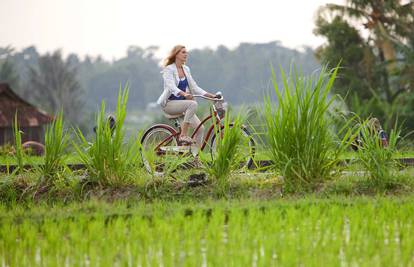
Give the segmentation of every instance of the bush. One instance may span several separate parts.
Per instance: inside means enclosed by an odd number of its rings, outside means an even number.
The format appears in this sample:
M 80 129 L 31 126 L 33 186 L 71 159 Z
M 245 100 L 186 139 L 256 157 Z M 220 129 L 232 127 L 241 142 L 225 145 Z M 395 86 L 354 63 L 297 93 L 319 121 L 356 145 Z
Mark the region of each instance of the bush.
M 123 90 L 121 87 L 119 90 L 117 106 L 115 114 L 116 123 L 115 127 L 111 127 L 110 122 L 105 115 L 105 101 L 102 102 L 101 109 L 96 119 L 96 132 L 94 141 L 90 144 L 82 133 L 78 128 L 77 134 L 81 144 L 79 145 L 75 144 L 76 150 L 82 162 L 86 165 L 88 172 L 88 177 L 91 182 L 95 182 L 101 185 L 114 185 L 127 183 L 133 180 L 134 176 L 141 167 L 140 155 L 139 151 L 140 147 L 140 143 L 137 137 L 132 136 L 128 143 L 124 143 L 125 135 L 124 121 L 126 116 L 126 108 L 128 97 L 128 87 Z
M 324 67 L 318 76 L 304 77 L 295 69 L 288 78 L 281 68 L 283 87 L 279 87 L 273 70 L 273 83 L 278 103 L 272 102 L 270 95 L 264 99 L 265 111 L 265 121 L 268 133 L 266 142 L 269 153 L 274 165 L 273 167 L 284 176 L 284 187 L 287 192 L 305 191 L 314 189 L 318 184 L 331 177 L 336 170 L 340 154 L 349 145 L 350 133 L 347 122 L 336 134 L 334 124 L 334 119 L 329 110 L 335 98 L 330 93 L 337 74 L 338 68 L 327 71 Z
M 365 120 L 359 128 L 359 132 L 362 137 L 362 145 L 358 146 L 358 158 L 369 177 L 369 183 L 374 187 L 381 191 L 387 188 L 387 185 L 390 184 L 396 175 L 397 163 L 393 156 L 396 152 L 396 145 L 400 132 L 397 128 L 391 130 L 388 140 L 388 145 L 385 147 L 380 137 L 377 132 L 372 130 L 371 120 Z
M 216 142 L 217 142 L 214 152 L 213 159 L 210 166 L 207 168 L 207 172 L 212 176 L 213 176 L 222 194 L 226 191 L 228 184 L 228 177 L 231 171 L 238 167 L 245 159 L 240 157 L 239 150 L 241 146 L 245 145 L 243 135 L 241 130 L 242 124 L 240 116 L 236 117 L 232 123 L 230 120 L 229 112 L 224 117 L 224 126 L 223 128 L 215 126 Z
M 65 168 L 65 159 L 66 157 L 65 150 L 67 146 L 69 138 L 69 134 L 64 130 L 63 123 L 63 114 L 60 112 L 56 117 L 54 121 L 46 128 L 45 139 L 45 148 L 44 163 L 39 169 L 42 176 L 41 182 L 49 183 L 55 176 Z

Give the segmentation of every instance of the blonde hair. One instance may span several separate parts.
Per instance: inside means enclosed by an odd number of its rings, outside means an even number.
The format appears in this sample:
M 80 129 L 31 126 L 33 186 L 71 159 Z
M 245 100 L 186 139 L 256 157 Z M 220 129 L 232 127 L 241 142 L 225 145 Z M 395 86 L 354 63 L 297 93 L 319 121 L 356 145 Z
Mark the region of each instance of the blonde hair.
M 164 59 L 164 61 L 163 66 L 165 67 L 175 62 L 176 56 L 181 50 L 182 49 L 186 47 L 182 45 L 177 45 L 173 47 L 173 48 L 170 52 L 167 58 Z

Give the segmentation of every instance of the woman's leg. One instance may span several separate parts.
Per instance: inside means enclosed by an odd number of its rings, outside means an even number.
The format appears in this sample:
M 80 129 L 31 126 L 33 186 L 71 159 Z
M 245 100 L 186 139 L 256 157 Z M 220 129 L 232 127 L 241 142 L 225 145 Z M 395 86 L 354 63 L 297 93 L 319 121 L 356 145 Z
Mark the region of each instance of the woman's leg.
M 201 147 L 203 143 L 204 132 L 205 128 L 202 124 L 201 126 L 198 130 L 195 135 L 195 139 L 198 146 Z M 190 125 L 195 131 L 198 126 L 199 126 L 200 122 L 200 120 L 199 119 L 195 113 L 190 122 Z
M 182 135 L 188 136 L 188 129 L 190 124 L 192 120 L 195 115 L 195 112 L 197 108 L 197 102 L 193 100 L 171 100 L 173 101 L 168 101 L 166 105 L 163 110 L 167 113 L 171 115 L 175 115 L 184 114 L 184 119 L 182 125 L 181 124 L 182 130 L 181 135 L 184 136 Z

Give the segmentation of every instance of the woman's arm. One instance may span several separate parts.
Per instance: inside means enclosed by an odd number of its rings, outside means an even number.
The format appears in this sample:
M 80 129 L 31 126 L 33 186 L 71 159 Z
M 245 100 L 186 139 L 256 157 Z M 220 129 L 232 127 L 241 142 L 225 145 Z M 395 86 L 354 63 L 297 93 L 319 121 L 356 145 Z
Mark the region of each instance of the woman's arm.
M 215 98 L 216 96 L 216 94 L 212 94 L 207 92 L 204 94 L 204 96 L 212 98 Z
M 163 72 L 163 74 L 164 86 L 168 88 L 171 92 L 173 94 L 176 96 L 177 96 L 181 95 L 182 91 L 176 86 L 175 79 L 173 73 L 174 73 L 173 70 L 169 69 L 170 68 L 165 68 Z

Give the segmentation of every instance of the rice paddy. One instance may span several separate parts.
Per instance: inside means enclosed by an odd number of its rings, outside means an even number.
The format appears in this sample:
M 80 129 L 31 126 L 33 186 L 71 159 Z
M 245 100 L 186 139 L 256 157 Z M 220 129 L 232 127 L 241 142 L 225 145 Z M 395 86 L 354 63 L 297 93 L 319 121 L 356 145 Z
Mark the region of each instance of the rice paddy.
M 44 207 L 31 207 L 25 210 L 20 207 L 9 209 L 1 206 L 0 233 L 0 261 L 2 266 L 410 266 L 414 265 L 414 242 L 410 239 L 414 234 L 413 220 L 414 206 L 413 198 L 402 199 L 383 198 L 367 199 L 311 199 L 256 202 L 228 202 L 186 203 L 120 203 L 108 204 L 93 202 L 87 204 L 48 208 Z

